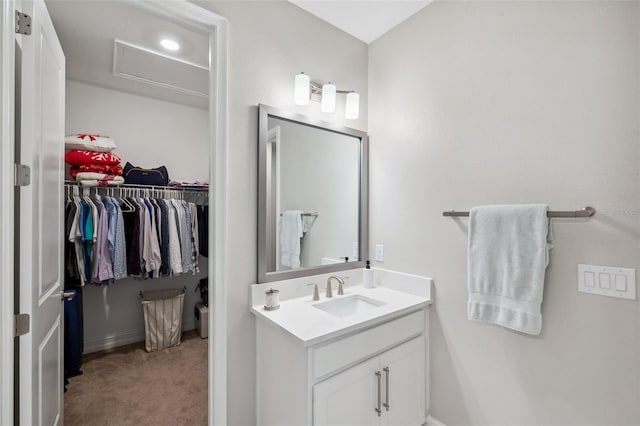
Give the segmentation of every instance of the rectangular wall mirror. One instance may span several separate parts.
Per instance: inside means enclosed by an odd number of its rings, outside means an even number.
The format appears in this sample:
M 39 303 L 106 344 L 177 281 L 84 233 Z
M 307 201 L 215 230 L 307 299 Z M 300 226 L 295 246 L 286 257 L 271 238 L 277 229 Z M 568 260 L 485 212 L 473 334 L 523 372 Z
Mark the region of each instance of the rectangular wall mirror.
M 329 272 L 363 267 L 368 255 L 368 142 L 365 132 L 325 122 L 260 104 L 259 118 L 258 282 L 263 283 Z

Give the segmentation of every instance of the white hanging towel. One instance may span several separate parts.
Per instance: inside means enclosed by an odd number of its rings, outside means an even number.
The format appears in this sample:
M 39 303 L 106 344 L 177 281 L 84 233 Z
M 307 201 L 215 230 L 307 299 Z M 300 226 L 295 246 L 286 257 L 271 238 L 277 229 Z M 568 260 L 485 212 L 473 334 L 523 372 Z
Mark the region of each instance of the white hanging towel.
M 549 251 L 553 246 L 553 238 L 551 224 L 547 216 L 548 205 L 496 205 L 475 207 L 470 210 L 470 221 L 468 255 L 468 319 L 487 322 L 529 334 L 540 335 L 542 323 L 541 310 L 545 273 L 549 258 Z
M 281 264 L 296 269 L 300 267 L 300 239 L 303 237 L 304 233 L 302 214 L 303 212 L 299 210 L 294 210 L 292 211 L 284 211 L 282 216 L 281 259 Z

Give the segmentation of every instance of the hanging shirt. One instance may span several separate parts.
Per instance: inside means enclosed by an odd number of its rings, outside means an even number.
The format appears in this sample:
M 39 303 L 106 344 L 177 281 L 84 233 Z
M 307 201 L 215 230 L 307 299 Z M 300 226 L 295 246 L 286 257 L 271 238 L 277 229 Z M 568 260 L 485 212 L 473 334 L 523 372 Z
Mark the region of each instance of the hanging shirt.
M 161 269 L 160 271 L 163 276 L 169 276 L 171 271 L 169 256 L 169 217 L 168 208 L 164 200 L 158 200 L 158 204 L 160 208 L 161 212 L 161 245 L 160 243 L 161 251 Z
M 115 236 L 115 243 L 113 263 L 113 267 L 114 279 L 117 280 L 127 277 L 126 247 L 123 213 L 119 204 L 113 197 L 111 199 L 116 209 Z
M 127 222 L 130 226 L 125 232 L 129 235 L 127 247 L 128 247 L 127 256 L 127 268 L 130 275 L 137 276 L 141 276 L 142 266 L 141 268 L 140 251 L 140 207 L 136 201 L 132 198 L 127 199 L 134 208 L 134 212 L 128 213 L 128 218 Z
M 113 280 L 113 273 L 111 255 L 109 250 L 108 233 L 108 215 L 105 207 L 99 194 L 94 194 L 94 204 L 96 208 L 98 216 L 98 223 L 97 232 L 95 236 L 95 246 L 92 273 L 92 282 L 95 284 L 106 284 Z
M 147 224 L 148 232 L 145 231 L 145 252 L 149 258 L 146 258 L 146 268 L 147 272 L 152 273 L 154 277 L 158 278 L 161 264 L 161 258 L 159 242 L 158 241 L 155 220 L 155 211 L 148 198 L 146 198 L 141 200 L 144 204 L 149 214 Z
M 169 245 L 169 257 L 171 272 L 172 275 L 183 273 L 182 265 L 182 261 L 180 241 L 178 233 L 177 221 L 176 220 L 177 212 L 175 206 L 168 200 L 163 200 L 167 206 L 168 214 Z

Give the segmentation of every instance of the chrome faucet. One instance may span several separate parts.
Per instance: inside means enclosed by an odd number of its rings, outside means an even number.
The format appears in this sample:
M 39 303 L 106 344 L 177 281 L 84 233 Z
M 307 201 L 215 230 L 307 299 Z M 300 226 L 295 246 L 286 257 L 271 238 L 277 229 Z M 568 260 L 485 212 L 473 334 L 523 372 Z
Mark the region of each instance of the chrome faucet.
M 333 297 L 332 289 L 331 284 L 331 280 L 334 279 L 339 282 L 339 293 L 340 295 L 340 290 L 344 284 L 344 280 L 340 277 L 336 276 L 331 276 L 327 279 L 326 288 L 326 297 L 329 298 Z

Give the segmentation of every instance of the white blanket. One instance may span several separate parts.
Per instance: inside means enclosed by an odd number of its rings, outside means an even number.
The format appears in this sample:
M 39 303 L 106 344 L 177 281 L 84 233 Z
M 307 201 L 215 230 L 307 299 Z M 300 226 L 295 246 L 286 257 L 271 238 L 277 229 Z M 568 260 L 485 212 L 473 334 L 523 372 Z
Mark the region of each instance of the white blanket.
M 549 208 L 545 205 L 499 205 L 475 207 L 470 211 L 470 218 L 468 264 L 468 319 L 482 321 L 496 324 L 528 334 L 539 335 L 542 325 L 541 310 L 545 273 L 548 262 L 549 251 L 553 246 L 551 225 L 546 213 Z

